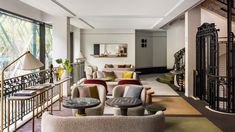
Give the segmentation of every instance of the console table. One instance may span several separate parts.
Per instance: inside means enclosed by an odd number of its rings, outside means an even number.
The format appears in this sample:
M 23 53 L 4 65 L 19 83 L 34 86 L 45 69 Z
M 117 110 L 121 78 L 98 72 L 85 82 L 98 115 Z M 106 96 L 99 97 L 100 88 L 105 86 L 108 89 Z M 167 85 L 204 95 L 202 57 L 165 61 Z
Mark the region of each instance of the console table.
M 48 87 L 43 88 L 39 89 L 33 88 L 33 86 L 29 88 L 28 89 L 29 90 L 33 90 L 37 93 L 32 95 L 26 96 L 12 96 L 7 99 L 8 109 L 9 107 L 7 114 L 8 125 L 7 130 L 9 132 L 10 130 L 10 111 L 11 101 L 12 103 L 12 107 L 16 108 L 15 109 L 14 114 L 14 131 L 16 131 L 17 127 L 17 105 L 19 105 L 19 102 L 23 102 L 27 101 L 31 102 L 33 107 L 32 108 L 32 132 L 34 132 L 34 120 L 35 116 L 39 117 L 38 116 L 39 112 L 38 111 L 38 110 L 41 106 L 41 111 L 40 113 L 43 113 L 46 108 L 48 110 L 49 104 L 49 102 L 51 102 L 50 106 L 51 108 L 50 110 L 52 115 L 53 111 L 53 95 L 55 86 L 58 86 L 58 89 L 59 99 L 54 102 L 59 101 L 59 110 L 61 110 L 61 105 L 63 97 L 62 95 L 62 91 L 63 87 L 61 85 L 65 82 L 69 81 L 73 78 L 69 77 L 62 80 L 60 80 L 54 83 L 50 83 L 50 86 Z M 49 91 L 51 91 L 51 98 L 49 98 Z M 36 102 L 36 107 L 34 107 L 35 105 Z M 36 114 L 35 113 L 35 108 L 36 110 Z M 40 86 L 39 84 L 38 86 Z M 27 88 L 25 89 L 27 90 Z M 39 105 L 40 103 L 40 107 Z M 46 107 L 45 106 L 46 104 Z

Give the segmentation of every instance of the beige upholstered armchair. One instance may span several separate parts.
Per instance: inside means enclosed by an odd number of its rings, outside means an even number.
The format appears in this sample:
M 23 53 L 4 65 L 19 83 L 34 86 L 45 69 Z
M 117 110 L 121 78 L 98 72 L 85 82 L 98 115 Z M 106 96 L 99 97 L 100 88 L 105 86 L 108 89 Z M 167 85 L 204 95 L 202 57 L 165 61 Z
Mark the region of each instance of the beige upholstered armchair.
M 145 102 L 146 97 L 145 93 L 146 94 L 145 88 L 142 89 L 144 90 L 142 90 L 140 98 L 143 104 L 140 106 L 134 107 L 132 108 L 128 108 L 128 112 L 127 115 L 132 116 L 139 116 L 144 115 L 144 112 L 145 110 L 143 106 Z M 117 97 L 123 97 L 125 89 L 126 86 L 135 86 L 140 87 L 139 85 L 119 85 L 115 87 L 114 88 L 112 92 L 112 94 L 114 98 Z M 120 109 L 118 108 L 113 108 L 114 112 L 114 115 L 120 115 Z
M 82 84 L 85 86 L 87 86 L 92 85 L 92 86 L 96 85 L 98 90 L 99 98 L 101 103 L 98 106 L 90 108 L 87 108 L 85 111 L 87 115 L 103 115 L 105 103 L 106 97 L 106 90 L 104 86 L 97 84 Z M 79 96 L 79 92 L 78 87 L 82 85 L 76 85 L 74 86 L 72 86 L 71 90 L 72 88 L 71 98 L 78 98 Z M 73 116 L 74 115 L 77 113 L 77 109 L 72 109 Z

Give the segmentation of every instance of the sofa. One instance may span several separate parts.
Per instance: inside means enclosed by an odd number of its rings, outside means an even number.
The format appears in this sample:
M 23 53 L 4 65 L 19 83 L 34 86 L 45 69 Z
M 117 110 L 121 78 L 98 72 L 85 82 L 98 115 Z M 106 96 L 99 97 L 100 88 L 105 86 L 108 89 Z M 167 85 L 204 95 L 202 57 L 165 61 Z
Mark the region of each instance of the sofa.
M 108 71 L 135 71 L 135 67 L 133 65 L 129 64 L 105 64 L 104 68 L 101 70 Z
M 164 115 L 162 111 L 160 111 L 153 115 L 143 116 L 96 116 L 74 117 L 63 117 L 59 116 L 51 115 L 47 112 L 46 112 L 42 115 L 41 126 L 41 131 L 44 132 L 164 132 L 165 126 L 165 119 Z
M 146 91 L 144 87 L 143 87 L 140 98 L 141 100 L 143 105 L 130 108 L 128 108 L 127 115 L 130 116 L 143 116 L 144 114 L 145 109 L 144 108 L 143 106 L 146 101 Z M 115 87 L 114 86 L 112 93 L 112 97 L 115 98 L 119 97 L 123 97 L 126 86 L 133 86 L 134 89 L 135 86 L 139 87 L 139 85 L 119 85 Z M 120 108 L 113 107 L 115 117 L 116 116 L 121 115 L 121 113 Z
M 97 71 L 93 73 L 93 79 L 98 79 L 105 78 L 105 75 L 103 71 Z M 113 71 L 115 75 L 116 78 L 115 81 L 123 80 L 128 79 L 126 78 L 122 78 L 122 73 L 126 72 L 128 71 Z M 136 72 L 133 72 L 133 74 L 132 78 L 128 78 L 129 79 L 132 79 L 137 80 L 138 78 L 138 76 Z
M 92 79 L 93 77 L 93 72 L 98 71 L 98 67 L 96 66 L 89 65 L 85 67 L 86 78 L 88 79 Z
M 106 97 L 106 90 L 104 86 L 103 85 L 95 84 L 81 84 L 84 86 L 91 86 L 96 85 L 98 90 L 99 98 L 101 103 L 97 106 L 85 109 L 86 115 L 103 115 L 105 103 Z M 78 98 L 79 96 L 79 91 L 78 89 L 79 85 L 75 85 L 71 87 L 72 91 L 71 94 L 71 98 Z M 73 115 L 77 115 L 75 114 L 79 111 L 76 109 L 72 109 L 72 110 Z

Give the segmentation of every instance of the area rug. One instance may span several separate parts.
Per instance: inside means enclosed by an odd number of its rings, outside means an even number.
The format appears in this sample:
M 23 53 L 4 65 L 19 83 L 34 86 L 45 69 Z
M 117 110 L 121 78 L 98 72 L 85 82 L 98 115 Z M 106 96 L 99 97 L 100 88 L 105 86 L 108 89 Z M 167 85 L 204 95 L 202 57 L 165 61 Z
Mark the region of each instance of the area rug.
M 155 93 L 154 94 L 154 95 L 169 96 L 178 96 L 178 93 L 176 92 L 167 84 L 156 81 L 156 78 L 161 74 L 152 74 L 150 75 L 142 75 L 141 74 L 140 79 L 143 85 L 148 87 L 148 86 L 152 88 Z
M 162 97 L 158 96 L 160 97 L 154 97 L 152 98 L 153 102 L 153 104 L 158 104 L 163 106 L 166 107 L 166 111 L 164 111 L 164 114 L 167 115 L 200 115 L 202 114 L 198 111 L 186 101 L 181 97 Z
M 204 117 L 166 117 L 166 123 L 165 132 L 220 132 L 222 131 L 211 122 L 206 118 Z

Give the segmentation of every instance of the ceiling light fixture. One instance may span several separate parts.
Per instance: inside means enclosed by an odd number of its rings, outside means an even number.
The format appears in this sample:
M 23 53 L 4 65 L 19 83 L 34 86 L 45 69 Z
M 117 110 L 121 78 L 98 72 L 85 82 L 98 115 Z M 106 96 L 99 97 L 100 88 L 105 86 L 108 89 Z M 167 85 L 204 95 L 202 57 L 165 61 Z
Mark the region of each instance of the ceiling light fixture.
M 51 1 L 63 9 L 69 13 L 74 17 L 76 17 L 78 16 L 66 7 L 60 3 L 56 0 L 51 0 Z M 95 28 L 95 27 L 91 25 L 87 22 L 81 18 L 78 17 L 78 19 L 93 29 Z

